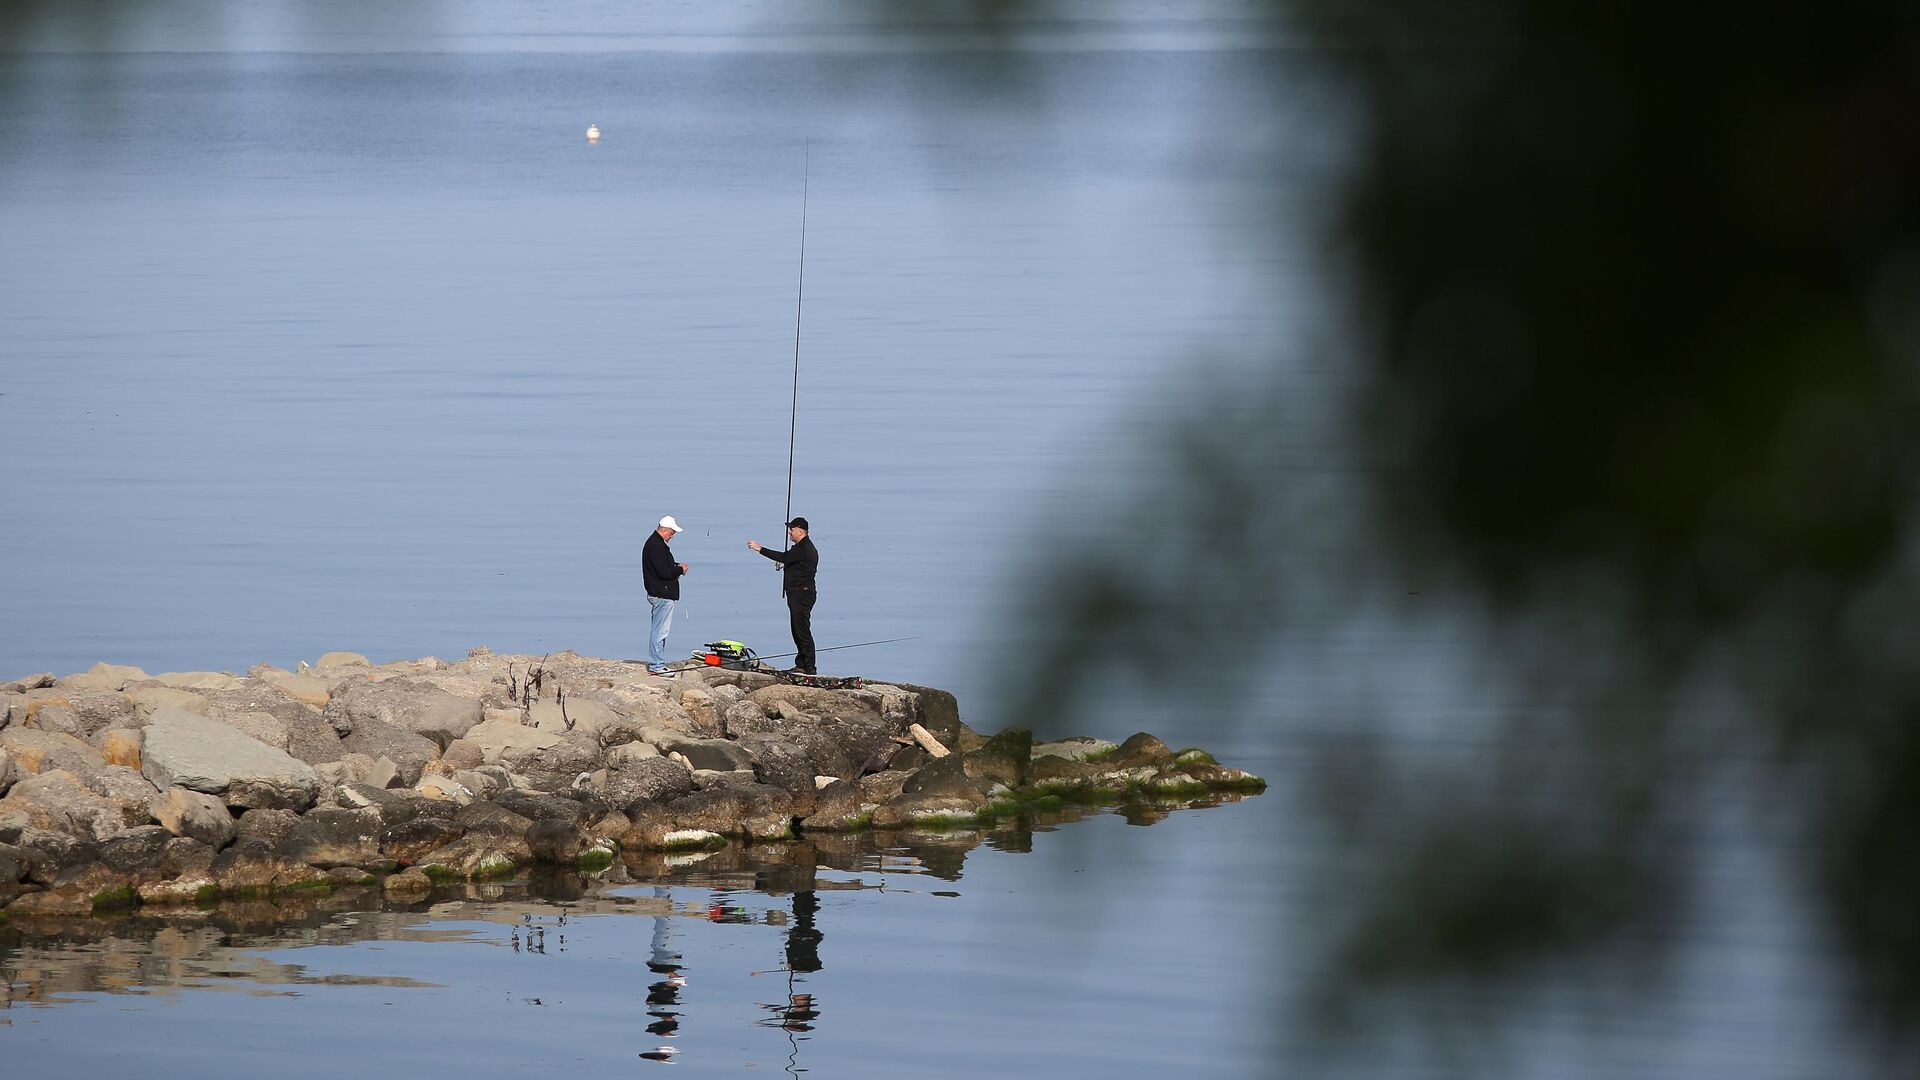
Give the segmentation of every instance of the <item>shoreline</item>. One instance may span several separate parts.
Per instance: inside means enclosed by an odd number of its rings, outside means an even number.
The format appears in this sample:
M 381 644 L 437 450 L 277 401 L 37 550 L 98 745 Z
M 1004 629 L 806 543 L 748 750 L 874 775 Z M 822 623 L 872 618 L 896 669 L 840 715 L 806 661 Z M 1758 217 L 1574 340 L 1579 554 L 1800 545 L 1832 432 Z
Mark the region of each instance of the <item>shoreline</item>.
M 1038 743 L 1022 728 L 985 736 L 963 723 L 954 695 L 935 688 L 865 679 L 856 690 L 790 685 L 761 672 L 696 667 L 668 681 L 628 662 L 575 655 L 497 655 L 482 646 L 455 663 L 431 657 L 375 665 L 356 653 L 330 653 L 296 671 L 260 664 L 243 675 L 221 672 L 148 673 L 107 663 L 60 679 L 48 672 L 0 684 L 0 918 L 57 916 L 371 886 L 398 897 L 452 882 L 500 880 L 543 866 L 600 874 L 626 862 L 869 829 L 972 830 L 1072 805 L 1184 801 L 1264 790 L 1264 780 L 1140 732 L 1118 743 L 1084 736 Z

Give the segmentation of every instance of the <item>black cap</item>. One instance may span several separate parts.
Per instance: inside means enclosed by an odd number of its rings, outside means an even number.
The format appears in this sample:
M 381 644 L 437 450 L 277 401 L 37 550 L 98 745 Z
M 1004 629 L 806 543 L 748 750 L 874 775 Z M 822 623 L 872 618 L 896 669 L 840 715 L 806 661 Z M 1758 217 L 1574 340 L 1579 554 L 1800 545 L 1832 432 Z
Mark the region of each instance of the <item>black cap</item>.
M 805 530 L 809 529 L 808 521 L 803 517 L 795 517 L 785 525 L 789 528 L 799 528 Z

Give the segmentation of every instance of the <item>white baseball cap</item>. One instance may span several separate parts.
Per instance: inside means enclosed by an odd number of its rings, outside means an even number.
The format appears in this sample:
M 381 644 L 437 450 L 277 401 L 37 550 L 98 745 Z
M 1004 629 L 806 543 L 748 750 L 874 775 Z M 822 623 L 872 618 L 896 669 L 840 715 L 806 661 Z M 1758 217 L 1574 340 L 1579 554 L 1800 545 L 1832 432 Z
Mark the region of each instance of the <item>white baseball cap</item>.
M 668 515 L 661 519 L 657 527 L 663 527 L 676 532 L 684 531 L 672 515 Z

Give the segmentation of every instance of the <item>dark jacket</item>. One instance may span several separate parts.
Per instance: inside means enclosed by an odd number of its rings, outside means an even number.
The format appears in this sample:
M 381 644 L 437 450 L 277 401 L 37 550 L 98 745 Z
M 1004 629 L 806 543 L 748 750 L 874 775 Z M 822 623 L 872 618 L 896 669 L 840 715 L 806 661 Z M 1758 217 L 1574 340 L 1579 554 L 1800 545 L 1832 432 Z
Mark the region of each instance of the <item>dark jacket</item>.
M 784 553 L 765 547 L 760 548 L 760 554 L 784 566 L 783 578 L 785 592 L 810 592 L 814 590 L 818 563 L 818 553 L 810 537 L 802 540 Z
M 655 529 L 649 536 L 643 549 L 643 579 L 647 595 L 664 599 L 676 600 L 680 599 L 679 580 L 682 573 L 667 543 Z

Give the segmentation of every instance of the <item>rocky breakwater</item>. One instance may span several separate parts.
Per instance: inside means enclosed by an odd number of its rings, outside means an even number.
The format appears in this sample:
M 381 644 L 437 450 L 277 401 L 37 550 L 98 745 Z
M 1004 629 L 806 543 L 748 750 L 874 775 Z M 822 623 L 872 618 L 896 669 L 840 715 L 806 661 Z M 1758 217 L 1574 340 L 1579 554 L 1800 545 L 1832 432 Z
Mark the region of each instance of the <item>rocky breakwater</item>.
M 46 673 L 0 684 L 0 917 L 71 915 L 141 904 L 199 902 L 304 889 L 377 886 L 395 894 L 429 889 L 435 881 L 509 876 L 537 863 L 604 869 L 628 853 L 786 840 L 803 830 L 964 829 L 1067 801 L 1196 798 L 1218 790 L 1260 790 L 1264 782 L 1195 750 L 1175 751 L 1143 732 L 1118 743 L 1085 737 L 1039 744 L 1019 728 L 986 737 L 962 722 L 953 695 L 933 688 L 870 682 L 856 691 L 790 686 L 766 674 L 703 668 L 663 681 L 636 664 L 574 655 L 496 655 L 481 647 L 457 663 L 431 658 L 374 665 L 358 654 L 331 653 L 295 672 L 262 664 L 243 676 L 210 672 L 160 674 L 107 664 L 61 679 Z

